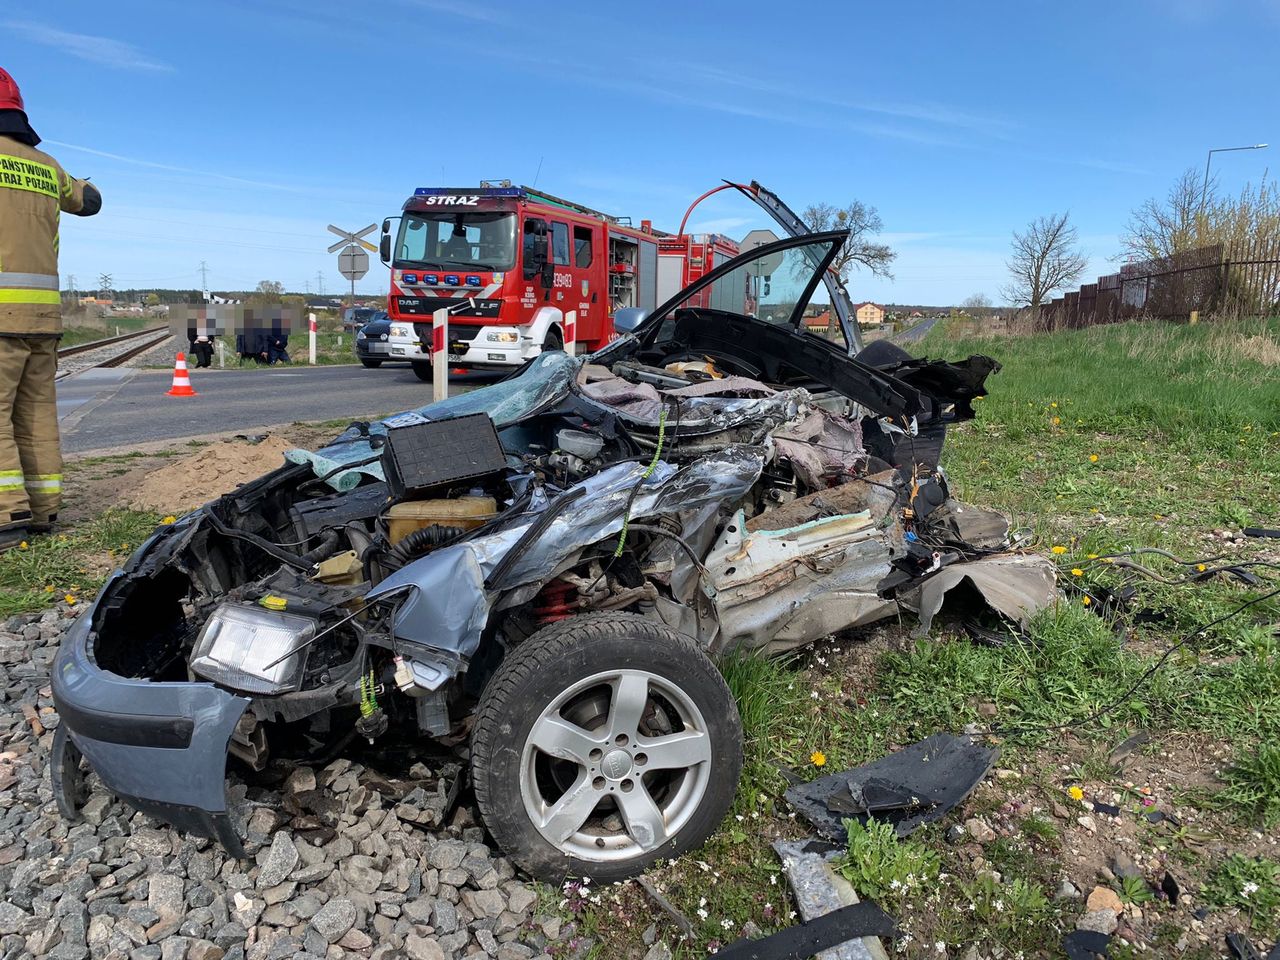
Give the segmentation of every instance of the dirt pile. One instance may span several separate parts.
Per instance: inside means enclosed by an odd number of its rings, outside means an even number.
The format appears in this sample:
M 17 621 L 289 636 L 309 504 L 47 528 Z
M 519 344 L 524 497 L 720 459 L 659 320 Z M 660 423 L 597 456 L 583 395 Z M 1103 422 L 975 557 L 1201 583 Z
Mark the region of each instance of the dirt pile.
M 189 456 L 177 459 L 148 473 L 125 497 L 129 505 L 136 508 L 179 514 L 195 508 L 282 465 L 285 451 L 296 446 L 283 438 L 271 435 L 256 444 L 237 439 L 216 442 Z

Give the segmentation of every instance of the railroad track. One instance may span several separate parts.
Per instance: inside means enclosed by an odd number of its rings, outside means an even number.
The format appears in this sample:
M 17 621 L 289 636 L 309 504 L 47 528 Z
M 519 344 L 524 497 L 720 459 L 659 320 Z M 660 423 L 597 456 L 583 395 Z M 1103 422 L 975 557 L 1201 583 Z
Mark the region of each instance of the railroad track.
M 105 355 L 103 359 L 72 370 L 61 370 L 55 378 L 60 380 L 93 367 L 115 367 L 165 342 L 171 335 L 167 327 L 157 327 L 58 349 L 58 357 L 60 361 L 68 357 L 91 351 L 102 350 L 112 347 L 120 348 Z

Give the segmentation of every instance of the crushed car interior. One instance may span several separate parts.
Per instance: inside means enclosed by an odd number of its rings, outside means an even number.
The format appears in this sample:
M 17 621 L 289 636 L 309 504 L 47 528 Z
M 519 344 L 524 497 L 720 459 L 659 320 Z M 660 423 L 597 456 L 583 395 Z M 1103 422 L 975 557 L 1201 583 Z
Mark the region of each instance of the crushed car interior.
M 726 262 L 647 316 L 619 310 L 619 339 L 591 357 L 546 351 L 506 380 L 378 422 L 355 424 L 318 452 L 291 451 L 287 464 L 159 530 L 116 573 L 61 646 L 52 678 L 59 715 L 54 762 L 55 794 L 70 817 L 86 763 L 114 793 L 149 814 L 243 851 L 224 792 L 228 759 L 261 770 L 281 742 L 329 757 L 354 740 L 438 738 L 468 753 L 472 786 L 487 828 L 509 856 L 533 877 L 622 879 L 698 845 L 719 825 L 733 798 L 743 755 L 739 714 L 714 659 L 730 653 L 774 654 L 909 610 L 927 623 L 948 603 L 1021 624 L 1056 595 L 1052 564 L 1020 551 L 1004 517 L 953 500 L 940 461 L 948 424 L 968 419 L 997 363 L 979 355 L 957 363 L 919 359 L 882 342 L 858 351 L 856 333 L 842 324 L 842 343 L 807 331 L 802 318 L 847 234 L 840 231 L 789 237 Z

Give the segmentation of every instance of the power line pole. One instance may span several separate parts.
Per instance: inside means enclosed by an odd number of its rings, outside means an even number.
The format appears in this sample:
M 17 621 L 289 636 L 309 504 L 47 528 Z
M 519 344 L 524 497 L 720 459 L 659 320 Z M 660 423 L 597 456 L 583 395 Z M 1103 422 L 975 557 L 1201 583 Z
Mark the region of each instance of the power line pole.
M 318 295 L 323 297 L 324 293 L 323 278 L 322 271 L 317 272 Z
M 74 306 L 76 302 L 75 289 L 75 283 L 76 279 L 74 274 L 68 274 L 68 286 L 69 302 Z
M 206 261 L 202 260 L 200 264 L 200 270 L 202 277 L 202 293 L 204 301 L 208 302 L 210 299 L 207 281 L 207 266 Z

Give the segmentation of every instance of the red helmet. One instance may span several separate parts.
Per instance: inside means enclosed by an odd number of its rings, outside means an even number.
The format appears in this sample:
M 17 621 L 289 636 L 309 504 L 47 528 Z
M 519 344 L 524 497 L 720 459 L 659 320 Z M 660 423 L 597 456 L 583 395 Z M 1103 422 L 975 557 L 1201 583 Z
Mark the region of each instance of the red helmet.
M 0 67 L 0 110 L 17 110 L 25 112 L 24 103 L 18 85 L 6 70 Z

